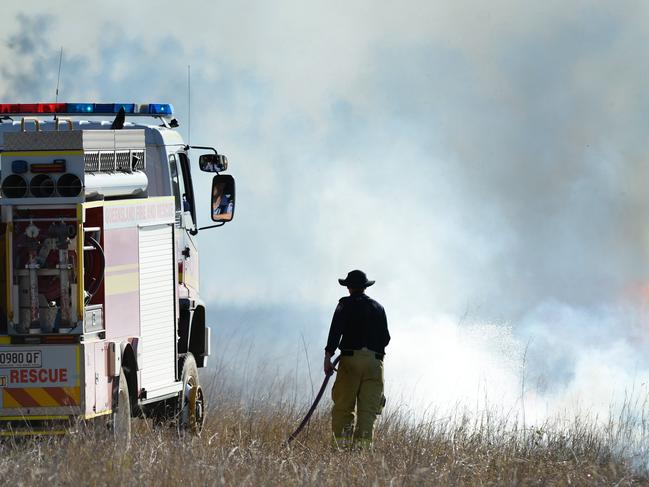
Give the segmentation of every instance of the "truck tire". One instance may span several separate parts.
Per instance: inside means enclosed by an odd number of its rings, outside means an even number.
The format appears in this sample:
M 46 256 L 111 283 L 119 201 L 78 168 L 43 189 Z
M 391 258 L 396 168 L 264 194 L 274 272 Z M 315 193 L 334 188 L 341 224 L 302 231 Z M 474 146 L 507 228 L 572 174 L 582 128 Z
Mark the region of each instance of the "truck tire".
M 203 392 L 199 380 L 198 370 L 194 356 L 187 352 L 182 363 L 182 372 L 181 376 L 183 388 L 178 401 L 179 408 L 178 413 L 178 426 L 180 432 L 187 431 L 197 436 L 201 433 L 203 426 L 205 413 Z
M 124 450 L 130 448 L 131 438 L 131 404 L 128 383 L 124 369 L 122 369 L 119 379 L 119 383 L 118 388 L 113 406 L 113 410 L 111 416 L 111 429 L 115 443 Z

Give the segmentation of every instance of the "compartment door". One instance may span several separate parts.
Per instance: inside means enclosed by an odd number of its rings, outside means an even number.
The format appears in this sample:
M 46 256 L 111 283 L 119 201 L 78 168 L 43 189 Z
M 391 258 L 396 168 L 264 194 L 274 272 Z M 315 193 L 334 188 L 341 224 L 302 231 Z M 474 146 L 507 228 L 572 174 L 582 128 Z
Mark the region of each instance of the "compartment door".
M 175 350 L 176 340 L 174 298 L 174 269 L 175 261 L 173 249 L 173 231 L 172 224 L 157 225 L 139 228 L 140 296 L 140 321 L 141 353 L 140 357 L 141 385 L 147 392 L 147 399 L 165 392 L 160 390 L 175 383 Z

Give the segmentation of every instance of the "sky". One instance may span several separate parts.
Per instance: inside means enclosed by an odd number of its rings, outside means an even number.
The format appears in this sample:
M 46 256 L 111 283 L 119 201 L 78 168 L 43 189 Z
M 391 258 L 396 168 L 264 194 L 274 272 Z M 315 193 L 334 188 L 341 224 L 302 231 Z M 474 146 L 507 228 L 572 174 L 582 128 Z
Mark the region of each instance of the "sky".
M 239 363 L 255 342 L 255 357 L 308 373 L 311 381 L 320 381 L 321 354 L 333 309 L 345 290 L 335 280 L 358 267 L 378 282 L 367 293 L 385 305 L 393 338 L 385 364 L 388 391 L 398 404 L 420 408 L 487 402 L 502 408 L 527 408 L 528 415 L 543 418 L 576 405 L 598 414 L 630 391 L 643 393 L 649 377 L 646 295 L 648 290 L 649 205 L 645 184 L 648 175 L 649 79 L 648 5 L 643 2 L 412 1 L 232 2 L 157 2 L 3 2 L 0 41 L 0 99 L 6 102 L 51 101 L 55 95 L 60 47 L 64 51 L 59 101 L 173 102 L 185 138 L 198 145 L 213 145 L 228 156 L 237 184 L 236 220 L 221 229 L 201 232 L 202 290 L 224 362 Z M 208 224 L 209 178 L 197 179 L 199 222 Z M 191 132 L 188 96 L 188 65 L 191 69 Z

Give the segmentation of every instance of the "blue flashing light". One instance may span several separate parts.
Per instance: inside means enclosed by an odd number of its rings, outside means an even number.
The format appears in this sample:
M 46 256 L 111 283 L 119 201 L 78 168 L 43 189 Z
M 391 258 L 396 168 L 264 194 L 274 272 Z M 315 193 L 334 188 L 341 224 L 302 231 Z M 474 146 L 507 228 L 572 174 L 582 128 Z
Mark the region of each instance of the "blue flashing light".
M 170 104 L 149 104 L 149 113 L 153 115 L 173 115 L 173 106 Z
M 136 113 L 135 112 L 135 104 L 115 104 L 114 103 L 113 108 L 114 113 L 118 113 L 120 111 L 120 107 L 124 109 L 125 113 L 130 114 Z
M 28 166 L 27 161 L 23 160 L 14 160 L 11 165 L 12 171 L 13 173 L 20 174 L 26 173 L 28 169 Z
M 68 103 L 66 113 L 81 113 L 79 114 L 88 113 L 94 113 L 94 105 L 91 103 Z
M 111 104 L 100 103 L 102 104 L 98 103 L 94 105 L 94 113 L 99 113 L 112 114 L 116 113 L 114 111 L 115 104 L 109 103 Z

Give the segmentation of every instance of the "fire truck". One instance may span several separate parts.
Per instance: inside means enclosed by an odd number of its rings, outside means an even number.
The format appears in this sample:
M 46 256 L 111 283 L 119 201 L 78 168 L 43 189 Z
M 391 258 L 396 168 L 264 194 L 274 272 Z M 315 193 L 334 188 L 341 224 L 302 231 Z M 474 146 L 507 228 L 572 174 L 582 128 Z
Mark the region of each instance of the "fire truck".
M 0 435 L 63 433 L 75 424 L 101 423 L 121 441 L 130 442 L 132 417 L 156 412 L 174 421 L 180 428 L 199 434 L 204 420 L 205 404 L 197 369 L 206 366 L 210 350 L 210 329 L 206 323 L 205 306 L 199 295 L 199 257 L 195 239 L 199 229 L 221 226 L 234 216 L 235 189 L 233 176 L 221 174 L 228 166 L 227 158 L 212 147 L 186 145 L 181 137 L 171 104 L 104 103 L 42 103 L 34 104 L 0 104 L 0 276 Z M 199 152 L 198 168 L 213 175 L 210 212 L 211 226 L 198 228 L 189 149 Z

